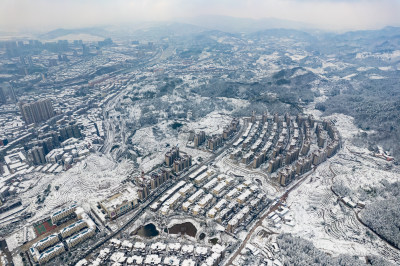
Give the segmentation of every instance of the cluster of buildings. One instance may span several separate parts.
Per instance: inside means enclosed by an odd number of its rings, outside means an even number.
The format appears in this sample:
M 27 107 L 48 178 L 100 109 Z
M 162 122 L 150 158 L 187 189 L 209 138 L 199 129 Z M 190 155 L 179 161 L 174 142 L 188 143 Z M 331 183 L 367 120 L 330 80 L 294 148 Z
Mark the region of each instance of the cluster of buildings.
M 221 263 L 225 257 L 225 253 L 226 247 L 218 244 L 212 246 L 194 245 L 189 243 L 173 242 L 163 242 L 162 240 L 157 242 L 148 243 L 136 241 L 132 242 L 128 240 L 121 240 L 113 238 L 109 241 L 108 246 L 99 251 L 98 255 L 93 257 L 91 261 L 85 259 L 79 262 L 77 265 L 91 265 L 95 266 L 107 264 L 118 265 L 170 265 L 193 266 L 197 265 L 204 266 L 215 266 Z
M 150 178 L 146 179 L 150 181 L 150 187 L 151 189 L 155 189 L 157 188 L 167 181 L 172 178 L 172 172 L 166 169 L 157 169 L 150 174 Z M 137 183 L 139 183 L 138 181 Z M 142 181 L 141 183 L 143 183 Z
M 84 139 L 81 130 L 81 126 L 75 122 L 67 122 L 63 123 L 59 122 L 52 125 L 44 125 L 38 128 L 34 127 L 28 129 L 28 133 L 8 143 L 4 146 L 0 148 L 0 181 L 0 205 L 6 206 L 6 210 L 11 210 L 13 206 L 20 206 L 13 203 L 18 199 L 18 194 L 28 189 L 23 185 L 23 181 L 26 180 L 28 174 L 36 172 L 52 174 L 57 174 L 70 168 L 73 164 L 86 158 L 93 150 L 92 143 Z M 10 204 L 6 203 L 10 200 Z
M 22 87 L 29 86 L 29 80 L 31 86 L 39 84 L 43 86 L 60 83 L 73 83 L 77 81 L 81 81 L 82 77 L 94 72 L 97 68 L 103 66 L 99 63 L 110 64 L 119 60 L 115 59 L 111 62 L 103 60 L 106 56 L 103 56 L 102 51 L 105 47 L 112 46 L 112 40 L 108 39 L 95 43 L 85 43 L 81 40 L 75 40 L 72 42 L 65 40 L 60 40 L 56 42 L 47 42 L 43 43 L 39 40 L 17 41 L 0 41 L 1 56 L 2 62 L 10 65 L 16 77 L 24 77 L 16 80 L 18 87 Z M 78 66 L 83 73 L 74 73 L 77 75 L 67 74 L 74 71 Z M 132 47 L 133 52 L 139 50 L 137 47 Z M 116 53 L 115 57 L 121 57 L 121 54 Z M 93 61 L 99 61 L 93 67 Z M 130 56 L 125 56 L 125 59 L 130 59 Z M 86 69 L 82 66 L 87 66 Z M 46 71 L 42 70 L 44 67 Z
M 282 225 L 282 223 L 284 223 L 291 226 L 294 226 L 294 221 L 292 216 L 287 213 L 289 213 L 289 209 L 285 206 L 280 206 L 277 210 L 273 211 L 272 212 L 268 214 L 267 218 L 273 223 L 276 228 L 280 228 Z
M 330 121 L 317 122 L 312 115 L 305 117 L 298 115 L 294 118 L 287 114 L 281 117 L 278 114 L 270 115 L 266 111 L 259 119 L 254 113 L 248 120 L 248 125 L 242 137 L 233 144 L 234 150 L 229 157 L 253 168 L 260 168 L 264 163 L 266 172 L 272 174 L 276 173 L 277 180 L 282 186 L 286 186 L 297 176 L 309 171 L 313 165 L 318 165 L 336 153 L 340 146 L 339 134 L 337 130 Z
M 19 104 L 20 111 L 23 119 L 27 125 L 29 125 L 33 123 L 37 123 L 45 121 L 51 118 L 56 115 L 50 99 L 42 99 L 37 101 L 29 103 L 25 103 L 21 102 Z
M 175 160 L 175 159 L 179 158 L 179 148 L 177 147 L 173 147 L 172 149 L 165 154 L 165 163 L 167 167 L 171 167 L 173 164 Z
M 180 152 L 178 147 L 173 147 L 172 149 L 165 154 L 165 164 L 167 167 L 171 167 L 175 173 L 179 173 L 184 170 L 187 169 L 192 166 L 192 159 L 191 155 L 185 154 L 181 154 L 184 152 Z
M 57 163 L 64 164 L 64 161 L 60 162 L 61 157 L 58 149 L 57 156 L 47 158 L 46 156 L 55 149 L 60 147 L 67 146 L 68 142 L 63 143 L 72 138 L 81 140 L 86 136 L 82 134 L 82 126 L 69 116 L 63 116 L 59 115 L 54 117 L 55 113 L 52 107 L 50 99 L 43 99 L 27 104 L 20 104 L 21 112 L 23 118 L 26 122 L 24 127 L 19 128 L 15 131 L 21 136 L 11 141 L 3 142 L 4 146 L 0 148 L 0 158 L 4 158 L 8 155 L 20 150 L 24 153 L 30 165 L 42 165 L 48 163 Z M 80 150 L 89 149 L 92 144 L 86 140 L 84 144 L 78 146 L 86 146 Z M 44 121 L 48 121 L 39 127 L 29 123 L 38 123 Z M 78 157 L 79 149 L 72 154 L 71 157 Z M 9 170 L 12 175 L 15 171 L 9 168 Z M 6 129 L 10 131 L 11 127 Z M 4 173 L 4 171 L 0 171 L 0 173 Z
M 241 182 L 231 177 L 222 174 L 218 175 L 206 166 L 202 166 L 194 172 L 190 174 L 188 181 L 181 181 L 176 185 L 170 189 L 156 202 L 150 206 L 151 210 L 158 211 L 165 216 L 169 215 L 171 212 L 182 211 L 196 217 L 203 216 L 214 220 L 224 226 L 227 232 L 233 232 L 242 225 L 245 225 L 246 220 L 264 208 L 267 204 L 265 194 L 260 191 L 257 186 L 250 181 Z
M 83 51 L 93 50 L 94 45 L 84 45 L 82 41 L 69 42 L 65 41 L 45 44 L 35 40 L 16 42 L 0 42 L 0 49 L 5 49 L 1 56 L 5 63 L 23 69 L 22 74 L 13 76 L 14 83 L 12 87 L 6 83 L 1 84 L 0 93 L 0 110 L 2 114 L 0 121 L 2 125 L 0 129 L 0 176 L 8 177 L 16 173 L 21 176 L 27 173 L 37 171 L 30 166 L 45 166 L 52 164 L 46 171 L 38 170 L 43 173 L 49 170 L 67 170 L 73 163 L 82 159 L 92 148 L 94 144 L 102 144 L 104 136 L 101 107 L 105 104 L 122 88 L 126 87 L 132 74 L 120 74 L 113 76 L 108 74 L 100 75 L 88 85 L 88 77 L 102 67 L 115 65 L 126 61 L 126 57 L 117 54 L 110 58 L 106 56 L 95 57 L 82 60 Z M 26 158 L 27 169 L 19 167 L 11 169 L 4 161 L 5 156 L 14 154 L 21 151 Z M 60 147 L 61 143 L 70 138 L 79 139 L 81 143 L 71 150 L 67 147 Z M 48 64 L 49 68 L 47 72 L 42 74 L 31 74 L 29 69 Z M 18 87 L 20 91 L 25 92 L 16 97 L 13 87 Z M 111 41 L 107 40 L 102 43 L 101 47 L 107 46 Z M 46 49 L 46 53 L 39 53 L 42 49 Z M 59 164 L 64 167 L 59 168 L 53 164 Z M 66 63 L 71 62 L 73 66 Z
M 11 153 L 5 156 L 4 157 L 4 164 L 1 164 L 2 168 L 0 171 L 3 175 L 5 177 L 11 176 L 11 175 L 26 169 L 29 168 L 29 163 L 22 149 L 21 149 L 13 153 Z
M 228 126 L 224 127 L 222 135 L 223 139 L 226 140 L 233 136 L 233 135 L 237 130 L 238 132 L 239 126 L 239 120 L 235 118 L 230 122 L 230 124 Z
M 138 192 L 136 187 L 134 187 L 131 183 L 127 183 L 126 185 L 119 187 L 116 191 L 106 198 L 98 202 L 97 206 L 92 206 L 92 212 L 96 215 L 98 219 L 102 221 L 103 223 L 106 222 L 106 218 L 110 219 L 114 219 L 124 214 L 138 206 L 139 198 Z
M 288 185 L 295 177 L 296 175 L 300 175 L 312 169 L 312 166 L 317 166 L 331 157 L 339 150 L 340 144 L 339 133 L 332 123 L 328 121 L 324 121 L 321 123 L 314 120 L 313 116 L 309 115 L 306 119 L 297 115 L 296 121 L 302 129 L 301 133 L 305 136 L 302 148 L 296 148 L 296 159 L 291 161 L 286 161 L 285 167 L 278 172 L 278 179 L 280 184 L 284 186 Z M 316 142 L 318 148 L 310 153 L 310 143 L 312 143 L 312 137 L 311 133 L 313 129 L 312 125 L 315 126 Z M 299 158 L 299 150 L 300 154 L 304 157 Z M 290 164 L 295 160 L 296 164 Z M 288 156 L 287 152 L 286 156 Z
M 315 122 L 312 116 L 310 116 L 306 119 L 299 116 L 297 118 L 298 122 L 303 128 L 303 132 L 305 139 L 301 152 L 304 157 L 300 158 L 292 167 L 287 167 L 279 172 L 278 177 L 280 184 L 287 185 L 293 179 L 295 175 L 299 175 L 310 170 L 313 165 L 316 166 L 320 164 L 336 154 L 340 147 L 340 140 L 338 131 L 330 121 Z M 310 132 L 313 131 L 311 125 L 315 125 L 315 129 L 318 149 L 315 150 L 309 154 L 310 150 L 311 136 Z
M 207 148 L 212 151 L 216 151 L 217 149 L 223 145 L 223 141 L 225 141 L 231 138 L 235 132 L 237 132 L 239 128 L 239 120 L 235 119 L 233 119 L 229 125 L 223 128 L 223 131 L 221 135 L 214 135 L 210 137 L 207 141 Z
M 247 243 L 240 254 L 236 258 L 232 263 L 234 265 L 248 265 L 253 264 L 258 258 L 258 263 L 263 265 L 270 266 L 283 266 L 284 264 L 282 261 L 280 249 L 278 244 L 276 240 L 276 236 L 270 231 L 266 231 L 266 228 L 259 231 L 257 236 L 251 243 Z
M 31 64 L 32 58 L 31 56 L 26 56 L 26 54 L 33 53 L 38 53 L 43 50 L 47 49 L 54 52 L 62 52 L 67 50 L 71 46 L 75 46 L 77 47 L 82 45 L 82 40 L 76 40 L 69 44 L 67 40 L 60 40 L 56 42 L 46 42 L 44 43 L 38 40 L 30 40 L 26 41 L 5 41 L 0 43 L 0 47 L 5 48 L 6 55 L 9 57 L 18 57 L 22 64 Z
M 192 165 L 192 159 L 191 155 L 188 155 L 187 154 L 180 156 L 181 157 L 175 159 L 173 165 L 173 170 L 175 173 L 179 173 L 184 170 L 190 168 Z
M 212 151 L 214 151 L 216 150 L 223 145 L 223 137 L 220 135 L 214 135 L 209 138 L 208 137 L 207 144 L 207 148 Z
M 50 218 L 53 224 L 56 224 L 62 221 L 62 223 L 68 222 L 74 213 L 78 220 L 60 229 L 57 226 L 56 229 L 59 229 L 57 233 L 53 233 L 34 243 L 29 249 L 29 253 L 34 261 L 41 264 L 45 263 L 58 256 L 67 250 L 71 249 L 80 243 L 93 236 L 96 230 L 96 226 L 89 216 L 83 211 L 83 209 L 75 205 L 71 205 L 52 214 Z
M 180 181 L 175 185 L 171 188 L 167 190 L 159 200 L 153 203 L 150 207 L 151 210 L 154 211 L 158 210 L 161 205 L 162 207 L 163 213 L 167 213 L 171 209 L 178 205 L 176 205 L 182 194 L 178 192 L 186 183 L 184 180 Z
M 91 103 L 97 96 L 88 95 L 93 100 L 85 101 L 74 95 L 75 89 L 67 89 L 60 93 L 59 97 L 54 97 L 55 90 L 46 90 L 39 96 L 35 94 L 27 93 L 21 96 L 19 105 L 11 104 L 0 105 L 0 111 L 5 114 L 0 118 L 2 125 L 0 132 L 0 173 L 1 199 L 0 203 L 5 211 L 12 211 L 13 207 L 21 205 L 17 195 L 27 189 L 22 185 L 28 174 L 36 172 L 55 174 L 68 170 L 75 163 L 81 161 L 97 148 L 96 144 L 101 144 L 104 137 L 103 127 L 101 122 L 102 110 Z M 119 85 L 114 85 L 111 90 L 117 90 Z
M 258 168 L 264 163 L 268 162 L 267 171 L 271 173 L 276 171 L 281 165 L 283 161 L 290 162 L 294 161 L 297 157 L 299 152 L 295 149 L 299 141 L 299 132 L 297 124 L 295 123 L 292 137 L 290 140 L 290 117 L 286 114 L 282 121 L 277 114 L 270 116 L 266 111 L 258 121 L 254 113 L 249 122 L 246 130 L 242 137 L 234 143 L 235 150 L 231 155 L 231 159 L 236 159 L 241 158 L 241 162 L 254 168 Z M 285 146 L 290 148 L 285 158 L 280 154 L 285 150 Z
M 4 177 L 9 178 L 33 172 L 41 172 L 56 173 L 68 169 L 72 163 L 83 159 L 89 154 L 92 147 L 90 143 L 81 139 L 80 127 L 76 123 L 72 123 L 60 128 L 61 132 L 68 129 L 70 133 L 62 134 L 55 130 L 51 130 L 47 132 L 38 132 L 34 134 L 30 133 L 30 140 L 26 139 L 20 148 L 15 148 L 5 153 L 3 157 L 4 163 L 0 163 L 0 172 Z
M 266 159 L 266 153 L 268 152 L 272 145 L 271 141 L 274 139 L 275 133 L 277 129 L 277 123 L 274 124 L 272 133 L 269 137 L 267 133 L 270 125 L 269 125 L 267 120 L 268 114 L 264 113 L 260 121 L 257 120 L 254 111 L 252 117 L 248 120 L 248 124 L 246 129 L 242 137 L 237 140 L 233 145 L 235 151 L 231 155 L 231 159 L 236 159 L 241 157 L 241 162 L 247 165 L 248 164 L 252 163 L 254 168 L 258 168 Z
M 139 201 L 143 201 L 150 195 L 151 191 L 156 189 L 176 176 L 172 173 L 179 173 L 192 166 L 192 159 L 190 155 L 185 154 L 181 154 L 178 147 L 174 147 L 165 154 L 165 163 L 166 167 L 157 168 L 146 176 L 143 172 L 134 178 L 135 187 L 131 184 L 126 185 L 117 189 L 117 191 L 98 203 L 97 207 L 92 207 L 92 210 L 101 221 L 105 222 L 107 218 L 114 219 L 124 214 L 137 206 Z M 162 201 L 165 201 L 165 199 L 182 186 L 182 181 L 163 194 Z M 166 204 L 172 206 L 178 198 L 169 200 Z M 185 193 L 189 192 L 189 188 L 185 188 Z
M 16 101 L 15 93 L 13 88 L 10 86 L 8 90 L 8 92 L 5 87 L 0 87 L 0 107 L 8 102 L 8 99 L 6 98 L 10 98 L 11 101 Z M 8 97 L 7 97 L 7 93 L 10 96 Z
M 230 202 L 230 203 L 220 210 L 216 218 L 217 221 L 222 224 L 225 225 L 226 231 L 233 233 L 238 227 L 247 225 L 246 219 L 251 218 L 251 214 L 256 214 L 264 208 L 267 204 L 265 195 L 254 185 L 246 186 L 246 182 L 244 182 L 226 193 L 226 200 Z
M 78 157 L 78 150 L 80 151 L 88 148 L 91 144 L 86 141 L 80 142 L 81 137 L 82 139 L 81 128 L 76 122 L 69 122 L 63 125 L 59 125 L 50 130 L 43 129 L 43 131 L 39 133 L 37 138 L 29 142 L 24 145 L 28 151 L 28 155 L 33 164 L 38 165 L 48 163 L 56 163 L 60 161 L 64 155 L 64 159 L 60 164 L 65 164 L 65 158 L 69 156 L 64 153 L 72 152 L 69 157 Z M 73 147 L 70 145 L 75 145 L 78 147 Z M 58 149 L 61 145 L 62 149 Z
M 166 183 L 170 180 L 176 176 L 173 173 L 171 168 L 158 168 L 153 171 L 150 174 L 146 175 L 143 172 L 141 175 L 137 175 L 135 178 L 135 183 L 137 187 L 137 191 L 139 199 L 141 200 L 145 200 L 149 195 L 151 191 L 156 189 Z
M 146 199 L 150 193 L 150 190 L 153 190 L 159 187 L 169 180 L 170 179 L 174 177 L 169 169 L 158 168 L 149 175 L 144 175 L 144 173 L 135 177 L 135 183 L 137 186 L 137 191 L 139 199 L 142 200 Z
M 72 165 L 74 163 L 81 161 L 89 155 L 92 150 L 92 144 L 84 140 L 83 141 L 75 138 L 71 138 L 61 143 L 60 148 L 55 149 L 51 150 L 48 154 L 45 155 L 45 163 L 58 164 L 62 166 L 64 170 L 68 170 Z
M 194 147 L 196 147 L 196 148 L 200 146 L 204 143 L 206 139 L 206 135 L 204 131 L 200 131 L 200 132 L 196 134 L 197 133 L 191 132 L 191 133 L 189 137 L 189 141 L 193 141 Z
M 36 167 L 30 167 L 25 155 L 21 149 L 20 151 L 4 156 L 4 164 L 0 163 L 0 178 L 0 187 L 0 213 L 4 213 L 9 211 L 22 205 L 21 200 L 18 195 L 25 188 L 21 186 L 21 181 L 18 177 L 23 173 L 33 171 Z M 4 217 L 8 217 L 5 214 Z
M 223 130 L 222 134 L 216 134 L 207 137 L 204 131 L 200 131 L 199 133 L 195 133 L 194 131 L 190 133 L 189 138 L 188 146 L 194 147 L 197 148 L 205 144 L 206 148 L 211 151 L 215 151 L 219 148 L 223 146 L 224 141 L 230 139 L 239 128 L 239 120 L 237 119 L 233 119 L 228 126 L 224 127 Z

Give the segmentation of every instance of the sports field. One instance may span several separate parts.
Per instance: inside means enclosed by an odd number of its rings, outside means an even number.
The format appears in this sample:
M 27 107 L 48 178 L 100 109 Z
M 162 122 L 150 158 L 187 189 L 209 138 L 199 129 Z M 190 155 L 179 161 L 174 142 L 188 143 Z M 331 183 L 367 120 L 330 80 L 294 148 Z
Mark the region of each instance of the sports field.
M 51 231 L 56 228 L 56 226 L 52 224 L 51 219 L 48 219 L 43 222 L 36 225 L 34 225 L 34 228 L 36 236 L 39 236 L 46 233 L 47 232 Z

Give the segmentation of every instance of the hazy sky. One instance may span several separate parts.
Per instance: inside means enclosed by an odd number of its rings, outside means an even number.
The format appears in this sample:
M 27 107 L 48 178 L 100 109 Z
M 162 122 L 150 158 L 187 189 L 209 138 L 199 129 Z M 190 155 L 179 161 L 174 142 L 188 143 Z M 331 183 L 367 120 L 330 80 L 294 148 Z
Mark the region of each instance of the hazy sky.
M 49 30 L 60 27 L 69 28 L 142 21 L 160 21 L 205 15 L 221 15 L 252 18 L 278 18 L 304 22 L 312 24 L 319 28 L 337 30 L 380 28 L 389 25 L 400 26 L 400 0 L 0 0 L 0 29 L 5 30 L 32 29 Z

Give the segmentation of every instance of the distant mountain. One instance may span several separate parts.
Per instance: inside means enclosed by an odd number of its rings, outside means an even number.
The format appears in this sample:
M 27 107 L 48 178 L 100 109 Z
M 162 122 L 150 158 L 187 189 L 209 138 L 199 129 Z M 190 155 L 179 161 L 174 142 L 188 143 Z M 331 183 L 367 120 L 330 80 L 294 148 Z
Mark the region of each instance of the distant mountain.
M 88 28 L 68 29 L 64 29 L 62 28 L 54 30 L 38 36 L 41 39 L 49 40 L 54 39 L 60 38 L 60 37 L 68 35 L 72 35 L 85 34 L 105 38 L 109 36 L 109 32 L 102 28 L 98 27 L 93 27 L 95 28 Z
M 388 27 L 378 30 L 369 30 L 351 31 L 340 34 L 329 32 L 315 30 L 309 25 L 302 23 L 292 21 L 277 19 L 256 19 L 240 18 L 221 16 L 203 16 L 189 19 L 179 19 L 173 22 L 143 22 L 134 24 L 118 25 L 111 25 L 99 27 L 70 29 L 57 29 L 38 36 L 39 39 L 48 40 L 62 39 L 63 37 L 85 35 L 100 38 L 107 38 L 131 40 L 156 41 L 166 38 L 181 37 L 197 35 L 202 35 L 211 33 L 215 34 L 240 36 L 240 34 L 244 34 L 251 38 L 286 37 L 290 37 L 294 39 L 315 42 L 318 38 L 323 46 L 328 45 L 328 47 L 342 43 L 358 45 L 369 47 L 371 51 L 396 49 L 400 42 L 400 27 Z
M 82 34 L 95 36 L 103 38 L 109 37 L 134 38 L 155 41 L 168 36 L 182 36 L 201 33 L 207 31 L 219 31 L 229 33 L 249 33 L 256 32 L 268 29 L 312 29 L 309 25 L 293 21 L 270 18 L 266 19 L 261 19 L 239 18 L 224 16 L 199 16 L 199 17 L 184 19 L 177 19 L 171 22 L 145 22 L 125 25 L 84 28 L 68 29 L 61 28 L 39 35 L 38 38 L 45 40 L 59 39 L 68 35 L 78 35 Z
M 317 36 L 316 34 L 306 32 L 301 30 L 291 29 L 268 29 L 264 30 L 253 32 L 246 35 L 252 38 L 259 39 L 274 37 L 278 38 L 282 38 L 289 37 L 295 39 L 299 41 L 306 41 L 311 42 L 316 40 Z
M 286 29 L 312 29 L 312 26 L 304 23 L 294 21 L 271 18 L 262 19 L 240 18 L 225 16 L 208 15 L 210 16 L 202 16 L 186 19 L 181 19 L 177 20 L 177 21 L 191 24 L 210 29 L 233 33 L 247 33 L 269 29 L 283 28 Z
M 354 47 L 363 47 L 364 51 L 379 52 L 384 52 L 393 51 L 398 49 L 400 44 L 400 27 L 387 27 L 377 30 L 367 30 L 351 31 L 341 34 L 326 34 L 324 39 L 325 39 L 324 45 L 329 48 L 333 45 L 337 46 L 344 45 L 348 45 Z
M 228 34 L 232 34 L 236 35 L 240 33 L 248 34 L 265 30 L 271 30 L 275 29 L 276 31 L 293 29 L 293 34 L 297 30 L 308 30 L 312 31 L 310 26 L 306 24 L 287 20 L 273 19 L 261 19 L 239 18 L 224 16 L 200 16 L 200 17 L 180 19 L 175 19 L 175 22 L 151 23 L 145 23 L 140 28 L 138 25 L 132 26 L 131 30 L 128 30 L 130 36 L 149 40 L 156 40 L 164 37 L 197 35 L 203 33 Z M 298 32 L 298 34 L 304 34 L 302 33 Z M 126 30 L 129 27 L 125 27 Z
M 393 27 L 389 26 L 382 29 L 374 30 L 365 30 L 353 31 L 349 31 L 345 33 L 337 35 L 336 38 L 347 40 L 369 39 L 379 39 L 397 36 L 400 36 L 400 27 Z
M 165 23 L 156 23 L 148 24 L 144 27 L 137 29 L 132 30 L 130 33 L 131 36 L 141 39 L 150 40 L 157 40 L 162 38 L 190 35 L 197 34 L 205 31 L 207 29 L 198 26 L 185 23 L 175 22 L 167 22 Z

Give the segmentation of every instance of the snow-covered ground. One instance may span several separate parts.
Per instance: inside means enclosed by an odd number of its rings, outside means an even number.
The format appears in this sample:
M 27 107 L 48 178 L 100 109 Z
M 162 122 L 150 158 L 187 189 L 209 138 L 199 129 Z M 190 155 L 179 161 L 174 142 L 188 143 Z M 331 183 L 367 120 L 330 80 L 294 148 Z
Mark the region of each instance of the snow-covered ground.
M 197 158 L 201 157 L 204 159 L 210 157 L 212 154 L 208 152 L 197 149 L 193 149 L 186 146 L 189 136 L 189 131 L 194 129 L 197 133 L 201 130 L 205 130 L 207 135 L 221 133 L 223 128 L 222 125 L 228 124 L 231 120 L 228 115 L 221 115 L 217 113 L 212 113 L 199 121 L 193 122 L 189 122 L 184 125 L 179 133 L 171 128 L 171 124 L 174 122 L 165 120 L 159 123 L 154 127 L 147 127 L 139 129 L 131 139 L 132 143 L 138 150 L 142 151 L 143 156 L 138 158 L 139 167 L 143 170 L 146 171 L 150 170 L 154 166 L 163 162 L 165 153 L 174 146 L 178 146 L 180 150 L 191 155 L 194 159 L 193 162 L 196 162 Z M 210 127 L 206 128 L 207 123 Z
M 182 130 L 184 131 L 188 131 L 192 130 L 196 131 L 196 133 L 200 131 L 205 131 L 206 135 L 219 134 L 223 133 L 223 128 L 231 123 L 232 117 L 227 114 L 223 112 L 217 111 L 215 111 L 208 114 L 208 115 L 201 119 L 187 124 L 185 126 Z
M 118 186 L 122 180 L 126 179 L 128 175 L 132 170 L 132 166 L 127 160 L 120 163 L 114 163 L 111 159 L 101 155 L 92 154 L 83 161 L 79 163 L 69 170 L 58 175 L 35 173 L 32 178 L 38 180 L 37 185 L 21 195 L 23 204 L 30 203 L 28 210 L 35 215 L 28 221 L 35 221 L 44 217 L 60 207 L 72 204 L 74 202 L 88 210 L 90 209 L 89 200 L 99 200 L 108 195 L 113 188 Z M 36 199 L 38 195 L 42 196 L 44 191 L 49 185 L 51 186 L 50 193 L 46 198 L 44 204 L 37 204 Z
M 70 205 L 74 202 L 81 206 L 87 211 L 90 211 L 90 202 L 97 202 L 107 196 L 111 191 L 119 186 L 122 180 L 126 179 L 132 171 L 132 165 L 127 161 L 123 161 L 119 163 L 115 163 L 109 158 L 103 155 L 92 154 L 69 170 L 57 175 L 41 173 L 33 173 L 30 177 L 32 182 L 36 183 L 33 187 L 20 195 L 23 205 L 28 205 L 26 210 L 32 213 L 32 217 L 28 219 L 26 224 L 27 228 L 26 233 L 22 227 L 6 238 L 8 249 L 11 251 L 23 244 L 24 240 L 29 241 L 37 237 L 34 234 L 32 224 L 37 221 L 49 216 L 53 212 L 63 207 Z M 50 193 L 46 198 L 43 204 L 37 203 L 37 196 L 43 197 L 44 191 L 50 185 Z M 24 238 L 24 233 L 28 235 Z
M 357 71 L 361 72 L 368 71 L 374 69 L 373 67 L 360 67 L 356 69 L 358 70 Z
M 274 228 L 278 232 L 294 234 L 313 242 L 316 247 L 334 256 L 342 254 L 348 254 L 358 256 L 377 255 L 393 261 L 393 258 L 400 256 L 396 251 L 390 248 L 382 241 L 376 238 L 372 238 L 365 233 L 369 230 L 358 222 L 352 209 L 338 202 L 337 198 L 331 190 L 332 183 L 341 183 L 352 189 L 351 199 L 355 202 L 359 201 L 357 190 L 379 186 L 380 181 L 385 180 L 392 182 L 400 179 L 400 175 L 393 172 L 383 170 L 383 160 L 370 156 L 368 150 L 356 147 L 350 141 L 360 130 L 354 126 L 352 117 L 341 114 L 335 114 L 328 118 L 336 120 L 336 125 L 344 141 L 344 145 L 337 155 L 321 165 L 317 169 L 301 186 L 289 195 L 287 202 L 296 224 L 292 226 L 283 224 L 280 229 Z M 354 154 L 353 151 L 365 154 L 361 157 Z
M 301 69 L 297 70 L 291 77 L 292 78 L 298 77 L 309 73 L 305 70 Z
M 351 73 L 353 74 L 350 74 L 342 78 L 342 79 L 347 80 L 352 80 L 350 79 L 357 75 L 356 73 Z
M 264 65 L 268 65 L 269 62 L 274 60 L 278 60 L 280 57 L 278 52 L 273 52 L 275 53 L 269 54 L 270 55 L 265 54 L 259 57 L 259 59 L 257 61 L 258 64 Z
M 369 74 L 369 79 L 384 79 L 386 78 L 380 75 L 374 74 L 370 75 Z
M 350 64 L 338 61 L 335 61 L 335 59 L 330 59 L 326 61 L 322 61 L 322 68 L 325 69 L 329 68 L 335 70 L 343 70 L 347 68 L 353 66 Z
M 289 52 L 285 54 L 285 55 L 289 57 L 294 61 L 299 61 L 303 59 L 309 55 L 309 54 L 303 51 L 302 52 L 301 54 L 299 51 L 299 53 L 295 51 L 290 51 L 290 54 Z
M 385 53 L 373 53 L 367 52 L 357 53 L 356 55 L 356 59 L 375 58 L 392 62 L 399 58 L 400 58 L 400 50 L 396 50 L 391 52 Z

